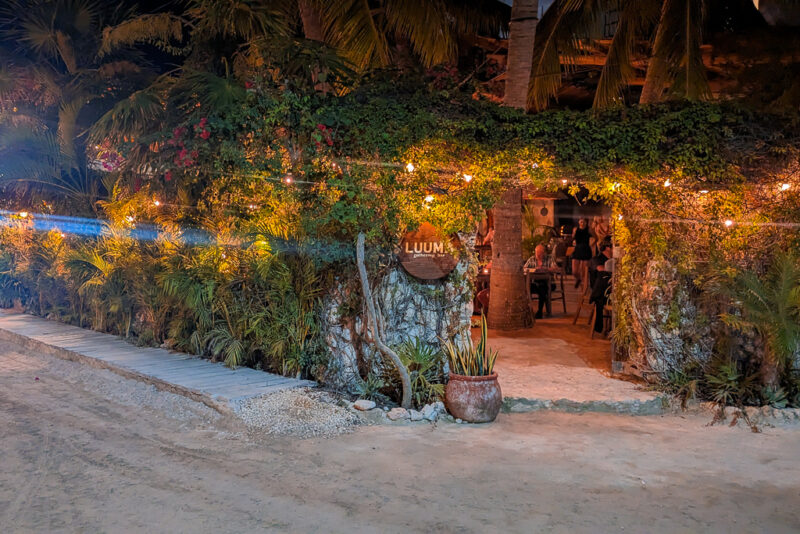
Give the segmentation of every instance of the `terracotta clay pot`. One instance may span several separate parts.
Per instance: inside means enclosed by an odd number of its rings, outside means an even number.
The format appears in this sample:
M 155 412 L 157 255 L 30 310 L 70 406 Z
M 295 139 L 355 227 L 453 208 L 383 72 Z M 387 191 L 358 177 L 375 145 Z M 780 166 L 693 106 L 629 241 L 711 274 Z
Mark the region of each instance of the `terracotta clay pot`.
M 494 421 L 500 410 L 502 403 L 502 395 L 496 373 L 486 376 L 467 376 L 450 373 L 448 382 L 445 391 L 445 401 L 448 412 L 455 418 L 472 423 L 480 423 Z

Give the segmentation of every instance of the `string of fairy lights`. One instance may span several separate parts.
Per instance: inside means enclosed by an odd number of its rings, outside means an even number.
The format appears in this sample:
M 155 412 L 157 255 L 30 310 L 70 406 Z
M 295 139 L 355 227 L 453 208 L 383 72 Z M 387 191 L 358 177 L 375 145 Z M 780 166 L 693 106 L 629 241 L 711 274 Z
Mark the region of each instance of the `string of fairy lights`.
M 735 226 L 757 226 L 793 229 L 800 228 L 800 223 L 792 222 L 746 221 L 735 221 L 731 219 L 713 220 L 704 220 L 673 217 L 668 218 L 637 218 L 633 220 L 645 223 L 664 223 L 698 225 L 721 225 L 727 228 Z M 401 163 L 357 160 L 344 162 L 338 161 L 331 162 L 331 166 L 334 170 L 343 171 L 343 166 L 356 165 L 398 169 L 410 174 L 420 170 L 413 162 Z M 255 172 L 245 172 L 237 175 L 273 182 L 281 183 L 287 186 L 300 185 L 318 185 L 319 182 L 298 179 L 290 172 L 278 177 Z M 466 184 L 470 184 L 473 180 L 473 175 L 467 173 L 446 169 L 428 168 L 428 172 L 452 176 Z M 45 214 L 34 214 L 26 210 L 16 212 L 0 211 L 0 219 L 5 219 L 6 224 L 9 219 L 28 219 Z M 164 208 L 168 207 L 199 210 L 200 206 L 167 202 L 156 197 L 152 201 L 152 206 L 156 208 Z M 781 182 L 775 185 L 780 193 L 786 193 L 792 188 L 792 184 L 785 182 Z M 428 206 L 436 200 L 436 196 L 429 192 L 422 201 Z M 259 209 L 258 205 L 251 202 L 245 206 L 248 211 L 255 211 Z M 129 215 L 125 217 L 127 223 L 134 225 L 136 221 L 135 215 Z M 610 187 L 612 193 L 620 190 L 621 184 L 614 182 Z M 661 185 L 665 188 L 669 188 L 674 185 L 668 177 Z M 566 188 L 571 185 L 569 179 L 560 179 L 562 187 Z M 708 189 L 702 189 L 695 192 L 706 196 L 712 192 Z M 621 222 L 624 218 L 623 214 L 617 214 L 616 219 Z M 534 170 L 539 166 L 536 162 L 530 165 Z M 227 174 L 222 171 L 217 171 L 218 174 Z

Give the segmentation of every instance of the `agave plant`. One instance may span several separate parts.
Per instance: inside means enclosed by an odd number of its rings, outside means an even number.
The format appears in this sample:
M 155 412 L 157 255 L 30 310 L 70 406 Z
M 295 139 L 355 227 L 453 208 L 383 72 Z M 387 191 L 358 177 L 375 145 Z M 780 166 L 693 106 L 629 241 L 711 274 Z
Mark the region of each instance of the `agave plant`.
M 451 374 L 452 373 L 468 376 L 487 376 L 492 374 L 497 356 L 497 350 L 487 349 L 487 325 L 486 318 L 482 314 L 481 323 L 481 338 L 476 346 L 469 337 L 466 342 L 458 343 L 449 340 L 444 343 L 444 348 L 449 360 Z

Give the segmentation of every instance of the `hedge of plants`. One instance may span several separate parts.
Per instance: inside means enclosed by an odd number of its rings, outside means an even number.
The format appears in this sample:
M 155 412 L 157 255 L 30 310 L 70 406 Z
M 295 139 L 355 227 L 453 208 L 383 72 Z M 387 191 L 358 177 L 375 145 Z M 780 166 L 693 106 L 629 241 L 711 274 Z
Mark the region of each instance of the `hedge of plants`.
M 367 233 L 373 276 L 390 264 L 399 235 L 427 220 L 447 232 L 471 232 L 483 213 L 509 184 L 555 190 L 567 180 L 570 193 L 586 192 L 611 204 L 616 221 L 615 236 L 627 251 L 615 289 L 618 343 L 634 360 L 649 350 L 634 324 L 642 321 L 626 303 L 658 259 L 674 267 L 691 300 L 711 294 L 711 283 L 733 288 L 744 272 L 763 278 L 780 254 L 798 243 L 797 228 L 751 224 L 799 221 L 797 167 L 800 126 L 796 117 L 759 115 L 731 105 L 687 102 L 595 112 L 553 111 L 530 115 L 471 98 L 454 87 L 436 90 L 419 78 L 392 76 L 363 83 L 342 96 L 292 88 L 250 70 L 228 78 L 206 79 L 188 92 L 176 84 L 158 94 L 161 103 L 147 120 L 134 120 L 131 109 L 115 108 L 92 131 L 98 159 L 109 163 L 109 198 L 97 205 L 106 230 L 96 237 L 74 236 L 55 225 L 51 232 L 33 232 L 34 219 L 53 207 L 18 206 L 34 216 L 11 216 L 0 233 L 0 280 L 4 305 L 17 301 L 34 313 L 130 337 L 143 344 L 167 344 L 238 365 L 249 365 L 289 374 L 322 376 L 328 354 L 320 336 L 319 305 L 331 283 L 355 279 L 353 245 L 358 232 Z M 750 316 L 738 300 L 717 291 L 719 305 L 707 320 Z M 689 351 L 658 372 L 663 381 L 689 368 L 711 365 Z M 785 357 L 780 379 L 769 384 L 789 395 L 794 389 L 790 359 Z M 729 318 L 712 337 L 722 339 L 752 327 Z M 668 324 L 656 321 L 656 328 L 680 325 L 683 301 L 677 301 Z M 351 303 L 351 314 L 360 314 L 359 302 Z M 727 353 L 742 373 L 737 354 Z M 789 316 L 798 304 L 787 302 Z

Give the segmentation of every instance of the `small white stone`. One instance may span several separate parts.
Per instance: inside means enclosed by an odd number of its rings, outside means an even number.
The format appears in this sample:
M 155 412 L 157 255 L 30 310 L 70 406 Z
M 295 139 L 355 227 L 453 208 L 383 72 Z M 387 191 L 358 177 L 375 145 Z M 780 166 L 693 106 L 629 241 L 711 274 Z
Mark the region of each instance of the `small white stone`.
M 458 418 L 454 421 L 458 424 L 459 424 L 463 423 L 462 419 Z
M 411 421 L 420 421 L 423 419 L 423 415 L 421 412 L 412 409 L 409 412 L 410 417 Z
M 388 413 L 388 418 L 393 421 L 402 419 L 406 419 L 410 416 L 407 410 L 403 408 L 392 408 Z
M 370 400 L 364 399 L 359 399 L 353 404 L 353 408 L 362 411 L 367 411 L 375 408 L 376 404 L 375 402 Z
M 424 419 L 431 421 L 435 421 L 437 417 L 438 413 L 434 404 L 428 404 L 423 407 L 422 411 L 422 415 Z

